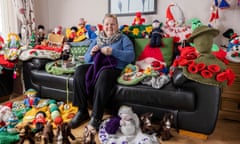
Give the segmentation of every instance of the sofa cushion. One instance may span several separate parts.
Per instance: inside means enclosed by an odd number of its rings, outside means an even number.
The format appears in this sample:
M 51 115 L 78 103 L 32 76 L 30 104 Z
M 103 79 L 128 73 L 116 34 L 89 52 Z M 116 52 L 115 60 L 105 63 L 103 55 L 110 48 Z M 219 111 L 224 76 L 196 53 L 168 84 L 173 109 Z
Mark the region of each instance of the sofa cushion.
M 196 100 L 195 95 L 193 91 L 182 89 L 176 88 L 171 84 L 173 83 L 169 83 L 160 90 L 151 88 L 152 87 L 141 85 L 131 86 L 117 85 L 117 88 L 115 94 L 115 98 L 118 102 L 123 103 L 134 103 L 147 106 L 153 107 L 166 108 L 174 110 L 176 109 L 180 111 L 191 111 L 195 110 L 195 102 Z

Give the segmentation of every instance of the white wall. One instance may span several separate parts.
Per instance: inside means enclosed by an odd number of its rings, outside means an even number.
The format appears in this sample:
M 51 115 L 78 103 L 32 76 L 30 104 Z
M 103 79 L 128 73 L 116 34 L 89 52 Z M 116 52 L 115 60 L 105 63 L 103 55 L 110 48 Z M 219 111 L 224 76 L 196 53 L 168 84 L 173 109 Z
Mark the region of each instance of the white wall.
M 80 17 L 82 17 L 86 19 L 88 23 L 92 24 L 96 24 L 101 23 L 103 18 L 104 14 L 108 12 L 108 0 L 35 0 L 36 20 L 37 24 L 43 24 L 47 29 L 51 29 L 59 25 L 63 27 L 70 27 L 77 24 Z M 205 24 L 207 24 L 211 14 L 210 7 L 214 0 L 157 0 L 157 14 L 151 15 L 142 15 L 146 19 L 146 23 L 151 23 L 154 19 L 158 19 L 162 22 L 166 22 L 166 9 L 169 4 L 173 2 L 179 5 L 183 11 L 186 18 L 186 21 L 192 18 L 198 18 Z M 219 12 L 220 18 L 214 26 L 219 29 L 220 29 L 222 34 L 227 28 L 232 28 L 240 35 L 240 6 L 236 6 L 236 0 L 227 0 L 231 5 L 230 9 L 220 10 Z M 134 16 L 122 16 L 118 18 L 120 24 L 131 24 L 133 20 Z M 220 35 L 216 39 L 216 43 L 220 44 L 224 44 L 228 41 Z

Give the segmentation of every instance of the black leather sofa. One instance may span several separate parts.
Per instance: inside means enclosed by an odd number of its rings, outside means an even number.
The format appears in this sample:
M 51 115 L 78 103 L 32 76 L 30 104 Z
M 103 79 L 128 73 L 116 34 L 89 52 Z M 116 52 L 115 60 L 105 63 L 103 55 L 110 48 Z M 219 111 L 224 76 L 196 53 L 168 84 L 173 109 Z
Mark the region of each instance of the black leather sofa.
M 8 69 L 4 68 L 0 71 L 2 71 L 2 74 L 0 74 L 0 98 L 6 96 L 10 96 L 11 92 L 12 94 L 13 88 L 13 71 L 12 69 Z
M 175 114 L 174 126 L 175 128 L 209 135 L 214 131 L 218 115 L 221 91 L 219 87 L 201 84 L 187 79 L 182 74 L 181 70 L 177 70 L 174 74 L 171 82 L 162 88 L 160 89 L 155 89 L 151 87 L 139 84 L 140 85 L 131 86 L 117 85 L 113 92 L 113 100 L 109 103 L 109 107 L 112 108 L 112 112 L 116 112 L 120 105 L 128 105 L 133 107 L 134 111 L 140 115 L 146 112 L 154 112 L 154 119 L 162 119 L 164 112 L 171 112 Z M 23 62 L 23 74 L 25 86 L 26 89 L 33 88 L 38 91 L 38 96 L 45 98 L 52 98 L 58 100 L 62 100 L 66 101 L 68 96 L 70 101 L 73 94 L 73 80 L 72 75 L 64 75 L 58 76 L 47 73 L 44 68 L 46 63 L 50 60 L 42 59 L 31 59 L 31 60 Z

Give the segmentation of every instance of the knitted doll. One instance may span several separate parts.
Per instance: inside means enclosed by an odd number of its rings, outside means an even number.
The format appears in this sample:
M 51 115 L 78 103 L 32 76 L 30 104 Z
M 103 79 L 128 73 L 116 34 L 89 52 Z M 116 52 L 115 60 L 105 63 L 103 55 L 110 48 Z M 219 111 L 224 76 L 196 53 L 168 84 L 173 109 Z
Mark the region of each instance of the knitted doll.
M 40 111 L 36 113 L 35 118 L 32 122 L 35 126 L 36 127 L 35 132 L 35 133 L 42 132 L 44 128 L 44 125 L 47 123 L 46 118 L 46 113 L 42 111 Z
M 37 96 L 37 91 L 34 89 L 28 89 L 24 94 L 25 96 L 24 103 L 26 107 L 29 107 L 36 106 L 40 100 L 40 98 L 35 96 Z
M 73 39 L 77 37 L 78 28 L 74 26 L 73 25 L 70 29 L 71 31 L 68 38 L 68 42 L 72 42 L 75 40 Z
M 41 43 L 45 38 L 45 31 L 44 33 L 45 27 L 42 25 L 38 25 L 37 37 L 36 35 L 37 39 L 37 44 L 41 44 Z
M 160 22 L 158 20 L 154 20 L 152 24 L 152 32 L 150 34 L 150 39 L 151 37 L 150 42 L 150 46 L 153 47 L 158 47 L 162 46 L 162 40 L 164 33 L 162 29 L 161 28 Z

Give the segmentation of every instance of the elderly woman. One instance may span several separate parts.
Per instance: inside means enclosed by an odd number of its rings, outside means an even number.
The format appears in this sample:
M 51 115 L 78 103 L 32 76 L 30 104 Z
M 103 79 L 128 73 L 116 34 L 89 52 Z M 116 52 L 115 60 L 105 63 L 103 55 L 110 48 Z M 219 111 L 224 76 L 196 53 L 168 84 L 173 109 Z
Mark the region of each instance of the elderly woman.
M 107 104 L 111 99 L 111 91 L 116 83 L 116 81 L 122 70 L 126 65 L 134 61 L 135 57 L 134 48 L 132 43 L 130 39 L 125 35 L 120 32 L 118 28 L 118 22 L 117 17 L 111 14 L 106 14 L 103 20 L 103 31 L 101 31 L 96 39 L 92 41 L 84 57 L 87 64 L 82 65 L 77 68 L 74 74 L 74 88 L 73 105 L 78 107 L 78 111 L 73 119 L 71 120 L 70 125 L 72 128 L 76 128 L 80 126 L 84 121 L 90 120 L 88 125 L 88 129 L 92 129 L 97 130 L 101 122 L 104 113 L 104 109 Z M 88 100 L 91 100 L 92 104 L 92 111 L 91 118 L 88 112 Z

